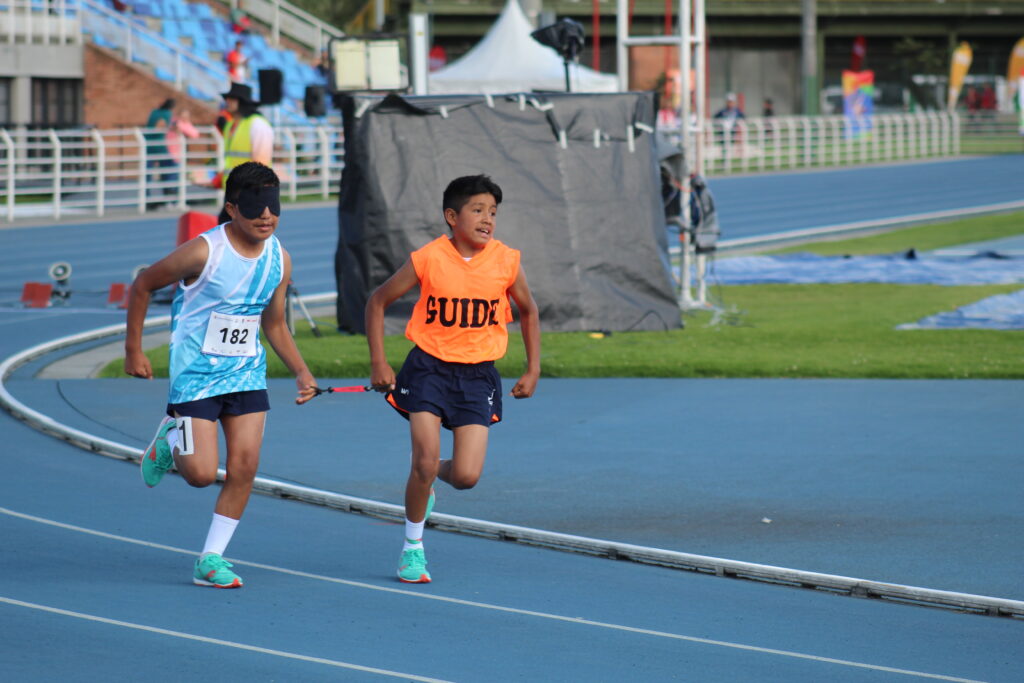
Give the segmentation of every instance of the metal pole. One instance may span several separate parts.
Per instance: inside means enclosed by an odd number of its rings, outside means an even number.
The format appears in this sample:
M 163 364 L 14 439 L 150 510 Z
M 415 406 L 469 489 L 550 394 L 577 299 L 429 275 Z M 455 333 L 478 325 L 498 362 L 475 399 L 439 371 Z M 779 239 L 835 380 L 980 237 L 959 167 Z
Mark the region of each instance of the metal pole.
M 139 128 L 134 128 L 133 131 L 135 139 L 139 147 L 139 176 L 138 199 L 138 212 L 141 214 L 145 213 L 147 204 L 146 197 L 147 193 L 148 173 L 148 144 Z
M 412 67 L 412 78 L 413 94 L 424 95 L 429 93 L 428 70 L 429 51 L 427 35 L 428 31 L 427 15 L 423 13 L 411 13 L 409 17 L 410 43 L 410 59 Z
M 320 160 L 321 166 L 320 170 L 321 182 L 321 192 L 323 200 L 329 197 L 330 162 L 331 154 L 329 139 L 326 129 L 322 126 L 318 126 L 316 130 L 319 143 L 320 143 Z
M 9 221 L 14 219 L 15 197 L 15 181 L 16 177 L 15 156 L 15 148 L 14 141 L 7 132 L 6 129 L 0 128 L 0 139 L 2 139 L 7 149 L 6 161 L 7 169 L 6 186 L 7 196 L 6 200 L 7 208 L 7 217 Z
M 679 37 L 678 46 L 680 76 L 683 84 L 680 100 L 680 118 L 681 136 L 685 163 L 688 169 L 693 159 L 692 131 L 691 118 L 692 108 L 690 91 L 691 73 L 693 69 L 693 51 L 691 5 L 692 0 L 680 0 L 678 4 Z M 688 177 L 690 173 L 684 173 L 684 215 L 689 224 L 688 203 L 690 190 Z
M 96 190 L 97 194 L 97 216 L 103 216 L 105 212 L 105 195 L 106 151 L 104 139 L 97 130 L 93 129 L 91 133 L 96 146 L 97 170 Z
M 48 137 L 53 147 L 53 180 L 52 184 L 53 200 L 53 218 L 60 218 L 61 214 L 61 196 L 62 150 L 59 138 L 53 128 L 48 130 Z
M 816 0 L 801 0 L 802 18 L 801 28 L 802 44 L 803 107 L 803 114 L 808 115 L 817 115 L 819 108 L 818 98 L 819 94 L 817 68 L 818 64 L 817 51 L 817 27 Z
M 279 0 L 274 0 L 273 2 L 272 37 L 272 45 L 279 48 L 280 42 L 281 14 Z
M 705 0 L 694 0 L 693 32 L 694 50 L 693 67 L 695 75 L 694 84 L 694 110 L 693 115 L 694 155 L 689 164 L 695 173 L 704 175 L 703 129 L 707 112 L 706 17 Z
M 628 91 L 629 83 L 628 75 L 629 67 L 628 49 L 625 42 L 628 32 L 628 11 L 627 0 L 617 0 L 616 9 L 616 66 L 620 91 Z

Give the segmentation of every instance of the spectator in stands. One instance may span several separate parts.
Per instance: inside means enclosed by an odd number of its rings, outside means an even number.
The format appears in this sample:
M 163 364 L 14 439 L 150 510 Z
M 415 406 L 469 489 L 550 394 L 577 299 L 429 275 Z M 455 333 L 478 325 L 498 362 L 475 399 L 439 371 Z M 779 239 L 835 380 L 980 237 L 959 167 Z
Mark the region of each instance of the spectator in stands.
M 168 151 L 176 166 L 180 167 L 185 160 L 184 153 L 183 137 L 196 138 L 199 134 L 192 122 L 190 111 L 186 108 L 182 108 L 173 116 L 166 135 L 166 142 Z
M 736 94 L 729 92 L 726 96 L 726 101 L 725 106 L 714 115 L 714 118 L 724 120 L 729 128 L 732 128 L 737 120 L 745 118 L 744 113 L 738 108 Z
M 242 40 L 237 40 L 234 45 L 234 49 L 227 53 L 225 57 L 225 62 L 227 63 L 229 76 L 233 83 L 244 83 L 246 79 L 246 68 L 248 60 L 242 52 L 243 44 Z
M 968 116 L 967 121 L 968 128 L 973 128 L 977 126 L 978 120 L 978 112 L 980 105 L 980 97 L 977 89 L 973 86 L 969 86 L 966 91 L 965 96 L 965 104 Z
M 239 0 L 235 8 L 231 9 L 229 17 L 232 25 L 231 27 L 233 32 L 240 35 L 244 35 L 249 33 L 251 29 L 251 20 L 243 9 L 241 0 Z
M 765 98 L 763 104 L 762 117 L 765 119 L 764 124 L 764 129 L 767 135 L 771 136 L 774 132 L 774 124 L 769 120 L 774 117 L 774 106 L 772 98 Z
M 720 140 L 724 145 L 727 138 L 734 142 L 738 140 L 738 129 L 737 122 L 741 119 L 745 119 L 745 115 L 737 105 L 737 99 L 735 94 L 730 92 L 726 96 L 726 102 L 724 107 L 714 114 L 714 118 L 722 121 L 722 127 Z
M 315 66 L 318 75 L 322 78 L 324 83 L 329 82 L 329 74 L 330 68 L 329 57 L 327 49 L 323 49 L 320 54 L 319 59 Z
M 995 91 L 991 84 L 986 84 L 982 90 L 979 100 L 981 115 L 985 121 L 989 122 L 995 118 L 997 106 L 997 99 Z
M 150 113 L 146 126 L 150 131 L 145 134 L 147 159 L 147 168 L 154 169 L 173 167 L 175 163 L 169 154 L 166 144 L 166 134 L 171 125 L 175 103 L 174 98 L 168 98 Z M 151 182 L 163 185 L 161 194 L 170 195 L 174 193 L 173 183 L 177 178 L 177 173 L 157 173 L 151 176 Z M 165 202 L 149 202 L 154 209 L 160 206 Z
M 248 161 L 256 161 L 270 167 L 272 163 L 274 140 L 274 132 L 270 122 L 258 111 L 258 103 L 253 100 L 251 87 L 240 83 L 232 83 L 229 91 L 223 94 L 227 111 L 231 119 L 224 132 L 225 159 L 220 174 L 214 178 L 214 187 L 221 187 L 224 180 L 234 168 Z M 225 214 L 222 208 L 221 222 L 226 222 Z

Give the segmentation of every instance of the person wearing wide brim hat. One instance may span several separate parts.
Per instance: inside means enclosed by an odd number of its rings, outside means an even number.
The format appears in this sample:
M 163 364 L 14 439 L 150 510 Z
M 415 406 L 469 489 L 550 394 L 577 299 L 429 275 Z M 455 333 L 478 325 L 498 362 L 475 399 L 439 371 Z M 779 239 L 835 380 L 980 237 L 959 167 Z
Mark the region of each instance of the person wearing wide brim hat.
M 232 82 L 228 91 L 222 94 L 225 102 L 225 111 L 230 117 L 230 121 L 223 131 L 225 156 L 220 172 L 213 180 L 213 187 L 222 187 L 231 170 L 248 161 L 256 161 L 268 166 L 272 165 L 274 138 L 274 132 L 270 123 L 258 110 L 259 103 L 254 99 L 251 86 L 242 83 Z
M 251 87 L 245 84 L 236 82 L 232 82 L 229 91 L 221 94 L 224 99 L 233 98 L 237 100 L 241 103 L 245 103 L 254 107 L 259 105 L 254 101 Z

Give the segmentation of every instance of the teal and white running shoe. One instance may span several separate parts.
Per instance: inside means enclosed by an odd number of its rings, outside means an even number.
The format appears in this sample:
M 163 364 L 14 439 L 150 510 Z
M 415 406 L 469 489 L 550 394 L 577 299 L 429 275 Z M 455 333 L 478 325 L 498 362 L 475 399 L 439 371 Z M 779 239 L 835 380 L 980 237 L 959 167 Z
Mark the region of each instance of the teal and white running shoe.
M 397 573 L 399 580 L 405 583 L 428 583 L 432 581 L 429 573 L 426 569 L 426 562 L 424 551 L 421 547 L 404 550 L 401 555 L 400 566 Z
M 172 453 L 166 438 L 167 432 L 176 425 L 173 417 L 165 417 L 160 423 L 152 441 L 146 449 L 140 462 L 141 474 L 144 483 L 149 487 L 155 487 L 161 480 L 166 472 L 170 470 L 174 464 Z
M 225 560 L 220 554 L 212 553 L 206 553 L 197 559 L 195 563 L 193 580 L 194 584 L 202 586 L 210 586 L 220 588 L 238 588 L 243 586 L 242 580 L 230 569 L 233 565 Z

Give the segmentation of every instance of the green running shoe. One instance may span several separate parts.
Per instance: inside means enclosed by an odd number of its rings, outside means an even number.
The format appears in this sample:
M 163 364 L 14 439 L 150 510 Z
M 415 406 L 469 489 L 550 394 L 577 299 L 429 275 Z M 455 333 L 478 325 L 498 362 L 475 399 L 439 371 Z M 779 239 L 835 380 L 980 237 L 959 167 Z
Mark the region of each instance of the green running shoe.
M 160 482 L 164 475 L 174 464 L 172 453 L 166 439 L 167 432 L 176 425 L 174 418 L 165 417 L 160 423 L 152 441 L 146 449 L 140 462 L 141 474 L 143 480 L 147 487 L 154 487 Z
M 430 518 L 435 502 L 435 493 L 432 487 L 430 493 L 428 500 L 425 512 L 424 521 L 425 523 Z
M 400 562 L 400 566 L 397 573 L 399 580 L 404 583 L 428 583 L 432 581 L 429 573 L 426 569 L 427 563 L 423 549 L 421 547 L 403 551 Z
M 207 553 L 198 558 L 195 563 L 193 582 L 197 585 L 221 588 L 238 588 L 243 586 L 242 580 L 230 569 L 233 565 L 225 560 L 221 555 L 214 553 Z

